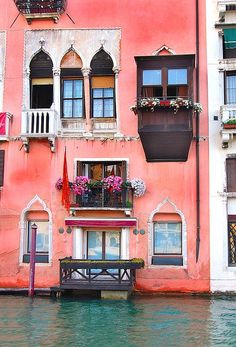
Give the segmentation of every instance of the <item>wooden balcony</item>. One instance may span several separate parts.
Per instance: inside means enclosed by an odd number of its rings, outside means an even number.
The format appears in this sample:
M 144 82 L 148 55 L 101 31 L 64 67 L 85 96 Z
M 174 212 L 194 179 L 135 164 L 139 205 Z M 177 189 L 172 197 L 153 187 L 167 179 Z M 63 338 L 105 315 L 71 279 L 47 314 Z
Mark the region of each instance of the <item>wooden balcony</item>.
M 60 290 L 68 289 L 71 290 L 109 290 L 129 291 L 134 287 L 135 281 L 135 271 L 144 267 L 144 262 L 142 259 L 120 260 L 99 260 L 73 259 L 69 257 L 60 260 Z
M 138 119 L 139 123 L 138 127 L 138 131 L 144 150 L 147 162 L 182 162 L 187 160 L 189 150 L 193 136 L 193 130 L 192 121 L 193 109 L 180 108 L 176 114 L 168 108 L 158 108 L 153 111 L 143 110 L 138 109 Z
M 29 144 L 29 139 L 48 139 L 52 152 L 54 152 L 55 148 L 55 138 L 57 135 L 57 112 L 53 109 L 31 109 L 22 111 L 22 120 L 21 137 L 24 144 L 26 150 L 28 150 Z
M 82 195 L 73 195 L 73 202 L 71 207 L 75 209 L 84 209 L 82 208 L 91 209 L 120 209 L 131 210 L 133 206 L 133 192 L 131 187 L 123 187 L 120 192 L 110 192 L 102 187 L 94 187 L 87 192 Z
M 33 19 L 52 19 L 56 22 L 57 22 L 61 14 L 64 13 L 66 8 L 67 2 L 66 0 L 14 0 L 15 3 L 19 11 L 20 12 L 24 15 L 27 20 L 28 23 L 30 24 Z

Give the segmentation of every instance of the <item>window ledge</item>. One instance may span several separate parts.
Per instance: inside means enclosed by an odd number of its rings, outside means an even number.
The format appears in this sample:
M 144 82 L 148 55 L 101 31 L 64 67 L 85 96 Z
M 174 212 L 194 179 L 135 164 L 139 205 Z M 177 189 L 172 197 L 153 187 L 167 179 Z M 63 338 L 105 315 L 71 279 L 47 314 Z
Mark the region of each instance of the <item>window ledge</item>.
M 221 71 L 227 71 L 236 70 L 236 58 L 228 58 L 224 59 L 219 59 L 219 64 L 218 69 Z
M 157 265 L 149 264 L 147 267 L 147 269 L 151 269 L 152 270 L 157 269 L 155 270 L 166 269 L 174 269 L 178 270 L 176 269 L 180 270 L 187 269 L 187 266 L 185 265 L 181 266 L 169 265 Z
M 222 197 L 235 198 L 236 198 L 236 192 L 218 192 L 218 195 Z

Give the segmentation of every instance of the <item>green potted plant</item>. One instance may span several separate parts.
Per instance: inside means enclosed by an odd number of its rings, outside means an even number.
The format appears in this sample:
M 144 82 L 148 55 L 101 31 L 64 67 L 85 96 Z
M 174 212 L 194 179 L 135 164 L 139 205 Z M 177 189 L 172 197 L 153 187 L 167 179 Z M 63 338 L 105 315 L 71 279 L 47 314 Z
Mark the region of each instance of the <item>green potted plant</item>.
M 226 129 L 236 129 L 236 118 L 233 118 L 229 119 L 227 121 L 223 122 L 223 128 Z

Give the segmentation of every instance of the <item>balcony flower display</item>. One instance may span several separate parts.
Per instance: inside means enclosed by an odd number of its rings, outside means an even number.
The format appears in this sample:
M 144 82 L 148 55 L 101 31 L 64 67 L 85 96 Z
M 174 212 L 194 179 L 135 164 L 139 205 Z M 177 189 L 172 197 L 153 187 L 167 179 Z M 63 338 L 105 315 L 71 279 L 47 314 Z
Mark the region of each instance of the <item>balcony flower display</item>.
M 202 112 L 202 105 L 199 103 L 195 103 L 189 98 L 183 98 L 177 97 L 176 99 L 164 100 L 154 97 L 150 97 L 146 98 L 139 98 L 137 104 L 130 107 L 131 111 L 133 111 L 136 115 L 138 109 L 154 112 L 156 110 L 162 108 L 169 108 L 173 109 L 175 115 L 177 113 L 180 108 L 190 109 L 191 108 L 196 112 Z
M 93 182 L 86 176 L 77 176 L 73 182 L 69 182 L 70 190 L 76 195 L 83 195 L 94 190 L 92 189 L 100 187 L 110 192 L 111 193 L 115 193 L 120 192 L 124 189 L 130 188 L 133 192 L 135 197 L 139 197 L 143 196 L 146 190 L 146 186 L 144 181 L 140 178 L 136 178 L 129 180 L 124 180 L 119 176 L 111 175 L 99 181 Z M 58 190 L 62 190 L 62 178 L 59 178 L 55 185 Z
M 55 185 L 58 190 L 62 190 L 63 182 L 62 178 L 59 178 L 56 183 Z M 71 190 L 72 188 L 73 183 L 69 181 L 69 186 Z
M 236 118 L 232 118 L 228 119 L 229 120 L 223 122 L 223 128 L 226 129 L 235 129 L 236 127 Z
M 89 191 L 90 187 L 90 179 L 89 179 L 85 176 L 77 176 L 74 181 L 72 185 L 72 191 L 77 195 L 82 195 Z
M 144 181 L 142 179 L 138 178 L 135 178 L 130 181 L 132 189 L 134 190 L 134 195 L 135 197 L 139 197 L 143 196 L 146 190 L 146 186 Z
M 122 189 L 123 181 L 121 177 L 120 176 L 110 175 L 102 180 L 102 182 L 104 185 L 105 189 L 106 189 L 110 192 L 120 192 Z

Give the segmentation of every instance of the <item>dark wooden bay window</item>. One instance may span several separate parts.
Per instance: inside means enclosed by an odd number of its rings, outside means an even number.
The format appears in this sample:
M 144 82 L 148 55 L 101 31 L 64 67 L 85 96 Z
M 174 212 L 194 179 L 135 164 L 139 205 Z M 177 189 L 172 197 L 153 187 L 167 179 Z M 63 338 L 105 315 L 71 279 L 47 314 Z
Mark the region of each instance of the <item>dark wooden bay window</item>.
M 164 161 L 168 162 L 173 161 L 186 161 L 193 136 L 193 117 L 194 81 L 194 69 L 195 59 L 194 55 L 162 55 L 158 56 L 147 56 L 135 57 L 137 68 L 137 100 L 138 130 L 147 161 L 152 162 Z

